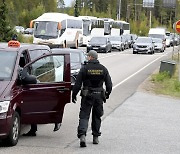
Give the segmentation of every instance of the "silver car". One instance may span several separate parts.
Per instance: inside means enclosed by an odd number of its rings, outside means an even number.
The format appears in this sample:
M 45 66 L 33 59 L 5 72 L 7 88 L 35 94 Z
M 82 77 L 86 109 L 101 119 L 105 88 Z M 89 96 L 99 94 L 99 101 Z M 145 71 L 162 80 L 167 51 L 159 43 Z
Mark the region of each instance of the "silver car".
M 123 51 L 124 49 L 124 44 L 122 40 L 122 37 L 120 36 L 110 36 L 109 38 L 109 42 L 110 41 L 112 45 L 112 49 L 116 49 L 120 51 Z
M 142 53 L 147 53 L 154 54 L 154 42 L 151 37 L 138 37 L 133 45 L 133 54 Z
M 164 44 L 162 39 L 158 38 L 153 38 L 154 43 L 155 47 L 155 49 L 154 47 L 155 51 L 157 51 L 164 52 L 165 48 L 165 44 Z

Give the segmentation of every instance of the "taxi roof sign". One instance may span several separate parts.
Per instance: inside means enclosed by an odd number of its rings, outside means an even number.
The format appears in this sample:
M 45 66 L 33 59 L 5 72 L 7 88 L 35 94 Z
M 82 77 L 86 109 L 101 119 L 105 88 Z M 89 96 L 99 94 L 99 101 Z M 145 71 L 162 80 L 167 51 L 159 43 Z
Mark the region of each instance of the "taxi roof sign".
M 8 42 L 8 47 L 20 47 L 20 42 L 18 41 L 12 40 Z
M 176 22 L 175 28 L 178 33 L 180 33 L 180 20 Z

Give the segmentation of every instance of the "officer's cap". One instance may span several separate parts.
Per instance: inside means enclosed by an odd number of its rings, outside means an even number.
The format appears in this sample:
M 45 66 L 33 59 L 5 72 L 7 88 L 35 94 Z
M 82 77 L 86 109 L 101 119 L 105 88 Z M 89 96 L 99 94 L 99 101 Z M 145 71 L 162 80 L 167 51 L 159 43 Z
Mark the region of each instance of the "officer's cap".
M 98 59 L 98 55 L 96 51 L 94 50 L 90 50 L 87 55 L 88 56 L 90 56 L 96 59 Z

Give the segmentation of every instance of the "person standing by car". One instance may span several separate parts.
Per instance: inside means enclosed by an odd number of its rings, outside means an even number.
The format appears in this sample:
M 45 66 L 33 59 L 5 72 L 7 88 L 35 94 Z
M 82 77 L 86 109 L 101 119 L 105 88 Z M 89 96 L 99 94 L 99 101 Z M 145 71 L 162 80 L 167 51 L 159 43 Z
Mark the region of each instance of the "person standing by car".
M 100 130 L 101 122 L 101 118 L 103 114 L 103 102 L 105 103 L 109 96 L 112 90 L 112 83 L 111 78 L 108 71 L 106 67 L 99 63 L 98 59 L 98 55 L 96 51 L 92 50 L 90 50 L 87 55 L 88 61 L 87 63 L 83 65 L 77 77 L 77 79 L 73 88 L 72 95 L 72 103 L 76 103 L 77 98 L 76 97 L 81 88 L 81 92 L 80 94 L 82 98 L 81 101 L 81 106 L 79 116 L 79 123 L 77 135 L 80 140 L 80 147 L 86 147 L 86 139 L 85 139 L 88 126 L 89 117 L 92 109 L 92 121 L 91 125 L 93 138 L 93 144 L 98 144 L 99 142 L 98 138 L 101 134 Z M 106 89 L 105 91 L 103 88 L 103 83 L 105 83 Z

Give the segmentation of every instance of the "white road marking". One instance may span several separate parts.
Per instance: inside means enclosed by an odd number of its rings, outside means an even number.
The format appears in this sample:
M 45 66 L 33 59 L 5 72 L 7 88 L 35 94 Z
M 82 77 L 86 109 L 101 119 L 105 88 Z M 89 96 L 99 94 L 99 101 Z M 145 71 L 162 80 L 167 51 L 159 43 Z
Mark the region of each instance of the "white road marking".
M 166 53 L 166 54 L 159 57 L 154 60 L 146 65 L 142 68 L 128 77 L 126 78 L 122 81 L 114 86 L 113 86 L 112 90 L 113 90 L 128 80 L 140 72 L 153 63 L 164 56 L 165 56 L 169 53 Z

